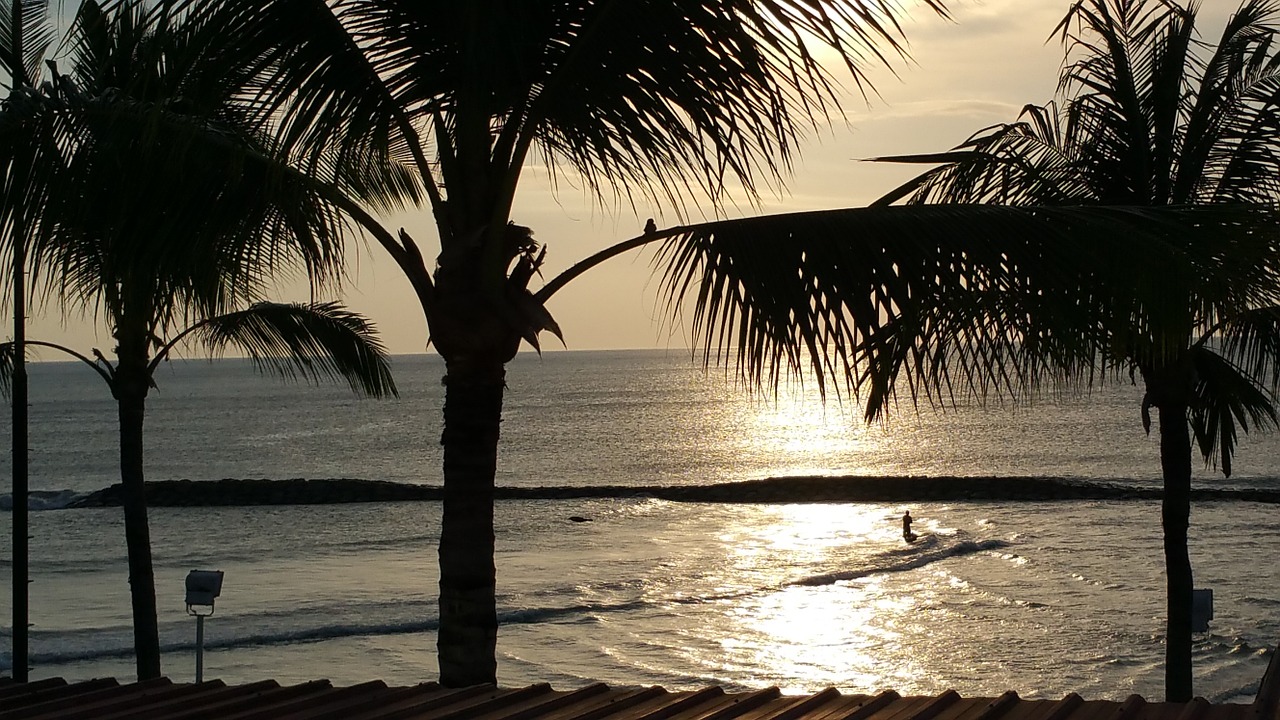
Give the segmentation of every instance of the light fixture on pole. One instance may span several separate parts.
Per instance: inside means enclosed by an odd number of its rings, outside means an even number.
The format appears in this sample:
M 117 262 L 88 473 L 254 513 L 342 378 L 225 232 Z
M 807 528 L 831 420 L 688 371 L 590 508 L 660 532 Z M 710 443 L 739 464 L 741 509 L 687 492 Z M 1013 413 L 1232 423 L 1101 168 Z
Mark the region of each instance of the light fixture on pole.
M 196 683 L 203 682 L 203 634 L 205 617 L 212 615 L 214 611 L 214 601 L 220 594 L 224 575 L 223 571 L 191 570 L 186 579 L 186 608 L 188 615 L 196 617 Z

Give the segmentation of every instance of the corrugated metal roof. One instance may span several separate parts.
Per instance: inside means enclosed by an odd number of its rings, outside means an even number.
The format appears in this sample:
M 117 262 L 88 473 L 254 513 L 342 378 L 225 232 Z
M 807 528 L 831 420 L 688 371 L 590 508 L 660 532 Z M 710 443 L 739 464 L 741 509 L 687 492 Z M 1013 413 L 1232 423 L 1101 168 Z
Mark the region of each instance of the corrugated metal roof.
M 323 680 L 284 687 L 271 680 L 231 686 L 217 680 L 198 684 L 173 683 L 167 679 L 124 684 L 111 679 L 69 683 L 57 678 L 22 684 L 0 677 L 0 720 L 50 720 L 138 718 L 157 720 L 235 719 L 292 720 L 381 720 L 402 719 L 462 720 L 1016 720 L 1280 720 L 1274 699 L 1280 688 L 1274 658 L 1254 704 L 1211 704 L 1199 698 L 1188 703 L 1148 702 L 1136 694 L 1123 701 L 1086 701 L 1074 692 L 1059 700 L 1023 700 L 1013 690 L 995 698 L 965 698 L 951 690 L 936 696 L 903 697 L 892 690 L 873 695 L 843 694 L 831 688 L 811 695 L 784 695 L 776 688 L 730 694 L 715 686 L 695 691 L 668 691 L 660 687 L 612 687 L 599 683 L 571 691 L 558 691 L 543 683 L 512 689 L 486 686 L 450 690 L 432 682 L 410 687 L 390 687 L 380 681 L 338 688 Z

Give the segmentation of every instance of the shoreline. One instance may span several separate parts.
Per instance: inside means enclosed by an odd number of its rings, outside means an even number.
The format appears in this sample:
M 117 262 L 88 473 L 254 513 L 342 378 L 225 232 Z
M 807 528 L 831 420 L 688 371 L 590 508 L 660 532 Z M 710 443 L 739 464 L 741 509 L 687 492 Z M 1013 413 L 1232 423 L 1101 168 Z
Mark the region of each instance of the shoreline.
M 790 476 L 704 485 L 496 487 L 496 500 L 547 499 L 626 498 L 647 497 L 679 502 L 750 503 L 1012 501 L 1103 500 L 1159 500 L 1163 493 L 1158 487 L 1128 487 L 1115 483 L 1065 478 L 1035 477 L 809 476 Z M 377 502 L 440 501 L 443 495 L 442 487 L 360 479 L 228 479 L 205 481 L 179 480 L 146 482 L 146 494 L 149 507 L 173 507 L 338 504 Z M 1192 501 L 1238 501 L 1280 504 L 1280 489 L 1192 489 Z M 115 484 L 71 501 L 66 508 L 119 507 L 122 486 Z

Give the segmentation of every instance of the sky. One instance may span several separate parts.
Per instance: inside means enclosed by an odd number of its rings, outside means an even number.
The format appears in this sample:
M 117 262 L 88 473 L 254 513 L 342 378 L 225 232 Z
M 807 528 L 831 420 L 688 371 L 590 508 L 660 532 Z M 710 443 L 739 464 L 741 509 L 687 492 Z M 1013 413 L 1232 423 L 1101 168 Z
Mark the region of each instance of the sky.
M 835 118 L 829 128 L 805 139 L 783 193 L 766 192 L 754 205 L 741 195 L 719 217 L 864 206 L 923 168 L 864 162 L 868 157 L 947 150 L 982 128 L 1016 119 L 1020 108 L 1029 103 L 1041 104 L 1052 99 L 1064 51 L 1053 31 L 1070 6 L 1070 0 L 949 0 L 951 20 L 940 18 L 914 0 L 902 0 L 909 10 L 903 25 L 911 58 L 866 71 L 877 93 L 864 100 L 850 84 L 844 119 Z M 568 350 L 684 348 L 690 344 L 688 328 L 672 322 L 658 303 L 659 279 L 652 274 L 652 250 L 638 250 L 613 259 L 574 280 L 551 299 L 547 307 L 562 328 Z M 537 240 L 549 246 L 544 274 L 547 280 L 594 252 L 640 234 L 646 218 L 653 216 L 660 228 L 682 223 L 670 207 L 599 207 L 582 189 L 562 182 L 553 192 L 543 168 L 531 164 L 525 171 L 512 220 L 533 229 Z M 374 321 L 392 354 L 428 353 L 426 324 L 410 286 L 379 246 L 353 244 L 349 249 L 349 276 L 337 298 Z M 83 318 L 64 318 L 58 308 L 32 308 L 28 338 L 62 343 L 85 353 L 94 346 L 110 351 L 110 332 Z M 405 227 L 430 259 L 439 251 L 428 209 L 386 219 L 391 228 Z M 1204 39 L 1215 40 L 1230 13 L 1239 6 L 1236 0 L 1202 0 L 1198 26 Z M 305 299 L 296 288 L 281 288 L 281 300 Z M 543 334 L 544 350 L 561 349 L 555 337 Z M 198 356 L 200 352 L 188 348 L 179 355 Z M 41 353 L 39 359 L 60 359 Z

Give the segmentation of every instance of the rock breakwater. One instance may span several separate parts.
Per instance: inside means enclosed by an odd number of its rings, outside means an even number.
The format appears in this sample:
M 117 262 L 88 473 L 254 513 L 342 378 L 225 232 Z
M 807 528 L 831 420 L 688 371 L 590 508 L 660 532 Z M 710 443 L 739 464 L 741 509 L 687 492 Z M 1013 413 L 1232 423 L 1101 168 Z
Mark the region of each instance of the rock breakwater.
M 620 486 L 616 485 L 576 486 L 496 487 L 496 499 L 563 499 L 649 497 L 673 501 L 749 503 L 1013 501 L 1090 500 L 1158 500 L 1162 494 L 1158 488 L 1125 486 L 1118 483 L 1088 482 L 1067 478 L 1018 477 L 804 476 L 697 485 Z M 324 504 L 375 502 L 440 501 L 443 495 L 442 487 L 357 479 L 300 479 L 262 479 L 184 480 L 147 482 L 147 501 L 152 507 Z M 1194 489 L 1193 500 L 1280 503 L 1280 491 L 1260 489 Z M 119 506 L 122 487 L 118 484 L 90 494 L 71 504 L 70 508 Z

